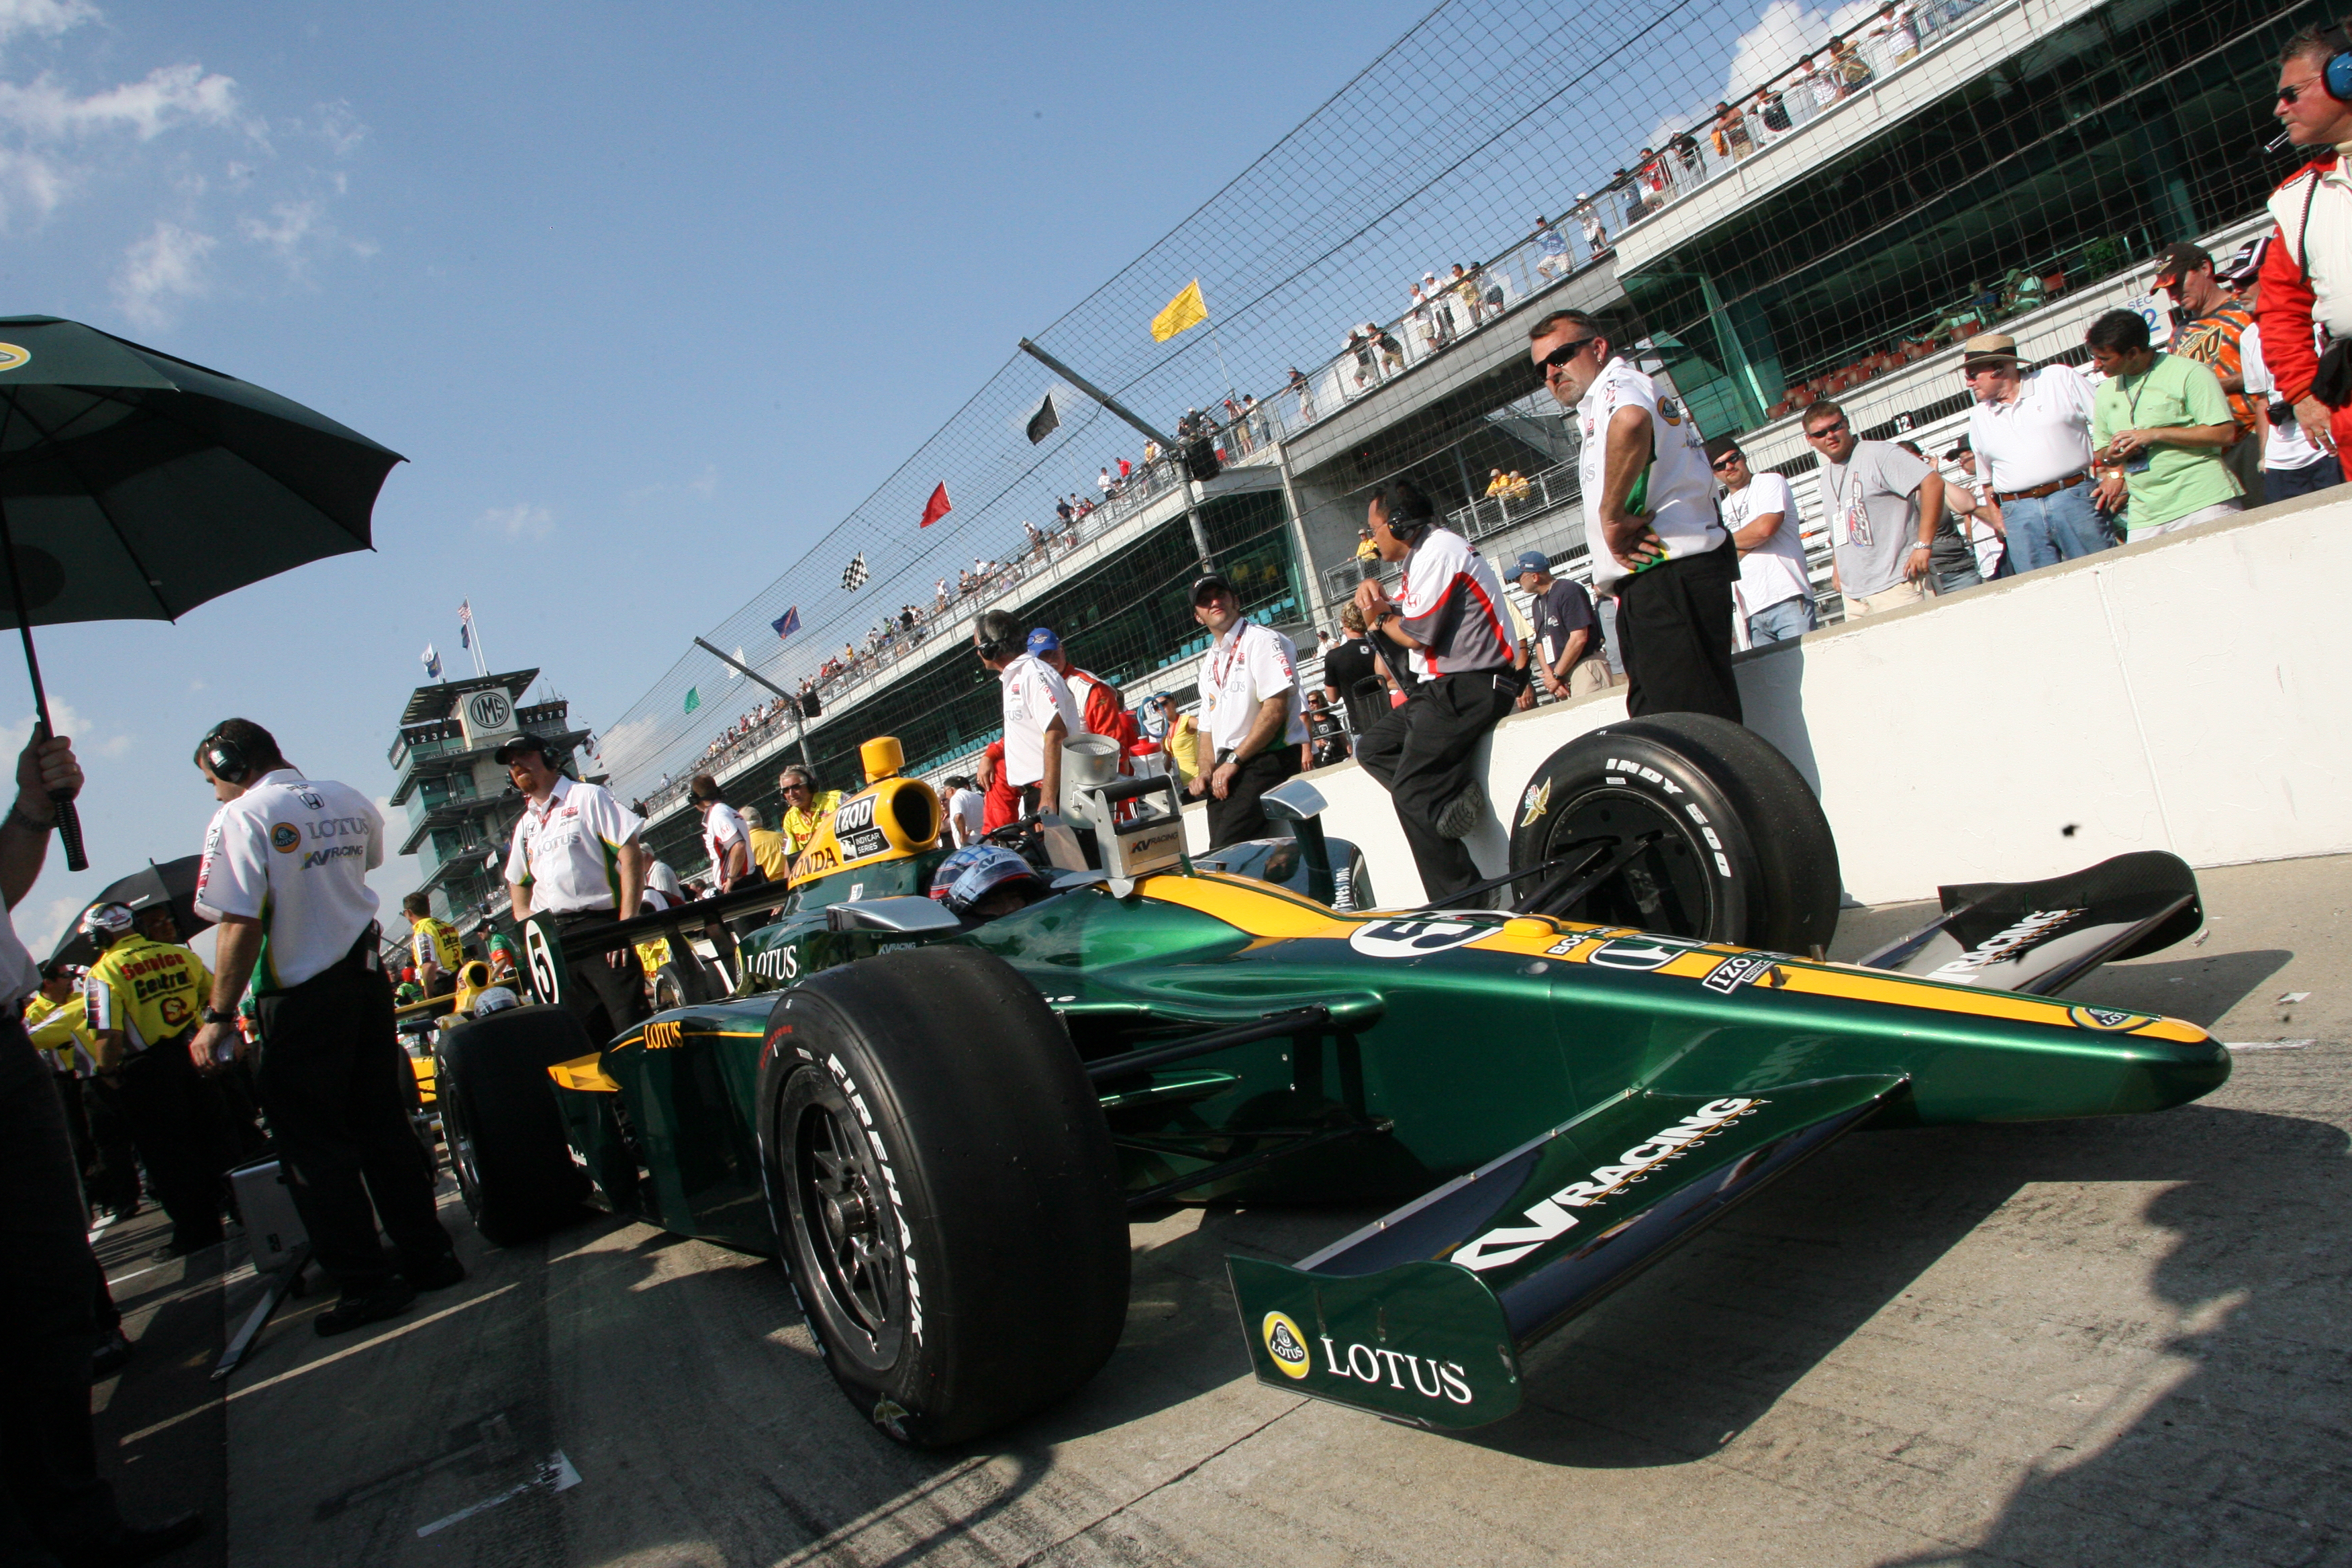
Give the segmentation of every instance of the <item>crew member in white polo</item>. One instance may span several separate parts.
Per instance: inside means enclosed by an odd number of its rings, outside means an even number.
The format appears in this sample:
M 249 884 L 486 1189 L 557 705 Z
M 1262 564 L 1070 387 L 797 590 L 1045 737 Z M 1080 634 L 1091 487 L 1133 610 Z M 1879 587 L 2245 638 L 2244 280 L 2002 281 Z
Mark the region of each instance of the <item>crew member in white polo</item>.
M 1739 722 L 1743 710 L 1730 660 L 1738 559 L 1717 513 L 1715 486 L 1694 417 L 1619 353 L 1610 328 L 1586 312 L 1563 310 L 1542 318 L 1530 331 L 1530 356 L 1558 405 L 1573 410 L 1581 436 L 1580 475 L 1594 593 L 1614 595 L 1619 607 L 1612 633 L 1628 679 L 1628 715 L 1701 711 Z
M 602 924 L 635 918 L 646 876 L 641 821 L 607 790 L 559 773 L 556 749 L 538 736 L 522 735 L 503 743 L 495 754 L 527 801 L 515 827 L 505 875 L 518 927 L 535 913 L 551 917 L 565 936 Z M 626 945 L 568 964 L 564 1001 L 600 1046 L 647 1016 L 641 967 L 633 948 Z
M 1967 426 L 1979 499 L 1970 515 L 2001 533 L 2012 573 L 2021 573 L 2112 548 L 2117 541 L 2095 507 L 2091 433 L 2095 393 L 2086 376 L 2071 365 L 2056 363 L 2025 370 L 2010 333 L 1984 333 L 1967 340 L 1960 373 L 1975 398 Z
M 195 912 L 218 923 L 213 990 L 188 1051 L 200 1070 L 212 1071 L 244 1046 L 235 1018 L 250 986 L 259 1042 L 257 1085 L 278 1152 L 318 1260 L 341 1285 L 341 1300 L 315 1321 L 319 1334 L 338 1333 L 406 1310 L 417 1291 L 454 1284 L 465 1276 L 436 1215 L 432 1165 L 406 1117 L 407 1062 L 395 1037 L 391 984 L 379 960 L 378 901 L 365 877 L 383 860 L 383 822 L 369 798 L 345 784 L 307 778 L 287 762 L 270 733 L 248 720 L 227 719 L 199 743 L 194 762 L 222 804 L 210 823 L 194 898 Z M 398 1252 L 388 1256 L 378 1238 L 378 1218 Z
M 748 885 L 766 879 L 763 871 L 756 879 L 751 854 L 750 828 L 740 813 L 725 799 L 724 792 L 712 773 L 697 773 L 689 784 L 689 797 L 704 817 L 703 845 L 711 867 L 715 891 L 731 891 L 739 882 Z
M 1274 834 L 1259 801 L 1265 791 L 1295 775 L 1300 769 L 1300 748 L 1307 737 L 1302 688 L 1296 676 L 1297 648 L 1286 636 L 1241 616 L 1238 596 L 1226 577 L 1212 572 L 1193 583 L 1192 601 L 1196 620 L 1210 630 L 1213 641 L 1203 656 L 1199 680 L 1202 706 L 1200 723 L 1213 754 L 1190 784 L 1191 794 L 1206 797 L 1211 850 Z
M 1743 451 L 1731 437 L 1718 437 L 1706 445 L 1711 468 L 1727 489 L 1719 503 L 1720 516 L 1740 557 L 1740 577 L 1734 594 L 1751 647 L 1794 639 L 1818 627 L 1817 610 L 1811 596 L 1799 514 L 1787 479 L 1776 472 L 1753 473 Z
M 994 609 L 982 614 L 975 626 L 974 646 L 983 664 L 999 676 L 1002 688 L 1005 782 L 1019 798 L 1020 816 L 1059 812 L 1063 744 L 1070 738 L 1086 732 L 1083 716 L 1066 683 L 1058 673 L 1025 649 L 1027 633 L 1008 612 Z

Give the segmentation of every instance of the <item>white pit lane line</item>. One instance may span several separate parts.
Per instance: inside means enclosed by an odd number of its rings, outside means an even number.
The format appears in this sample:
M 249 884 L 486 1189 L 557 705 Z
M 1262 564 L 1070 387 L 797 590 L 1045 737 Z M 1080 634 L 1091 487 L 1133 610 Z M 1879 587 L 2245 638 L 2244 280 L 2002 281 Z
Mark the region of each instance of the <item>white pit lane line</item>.
M 2234 1052 L 2301 1049 L 2319 1044 L 2315 1038 L 2285 1039 L 2234 1042 L 2224 1042 L 2225 1048 Z
M 581 1477 L 560 1448 L 540 1466 L 537 1475 L 503 1491 L 416 1529 L 416 1537 L 425 1538 L 535 1489 L 561 1492 L 580 1484 Z

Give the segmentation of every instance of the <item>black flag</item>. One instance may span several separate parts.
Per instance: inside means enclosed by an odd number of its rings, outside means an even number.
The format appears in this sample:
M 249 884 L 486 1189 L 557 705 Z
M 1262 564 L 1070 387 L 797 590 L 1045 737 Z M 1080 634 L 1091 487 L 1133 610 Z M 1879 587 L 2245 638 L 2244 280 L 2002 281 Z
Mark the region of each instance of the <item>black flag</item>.
M 1026 436 L 1030 444 L 1036 445 L 1059 427 L 1060 423 L 1050 391 L 1045 396 L 1038 410 L 1030 418 L 1026 426 Z

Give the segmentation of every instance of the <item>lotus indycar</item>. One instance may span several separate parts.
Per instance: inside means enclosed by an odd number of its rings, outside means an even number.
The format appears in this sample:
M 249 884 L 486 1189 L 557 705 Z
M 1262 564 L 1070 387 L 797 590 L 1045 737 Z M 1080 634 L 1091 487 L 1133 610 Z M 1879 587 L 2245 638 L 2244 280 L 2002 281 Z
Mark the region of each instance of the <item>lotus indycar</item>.
M 1334 907 L 1338 866 L 1363 886 L 1352 849 L 1325 841 L 1304 780 L 1267 795 L 1293 836 L 1248 861 L 1297 885 L 1201 868 L 1184 855 L 1173 788 L 1072 766 L 1061 813 L 1026 826 L 1053 893 L 977 926 L 921 895 L 942 849 L 937 796 L 899 773 L 895 742 L 868 745 L 868 779 L 803 855 L 776 919 L 743 941 L 719 975 L 665 972 L 675 1005 L 598 1047 L 565 1007 L 568 966 L 667 930 L 779 900 L 772 888 L 563 939 L 534 921 L 524 935 L 538 1005 L 451 1026 L 439 1040 L 439 1098 L 466 1202 L 493 1240 L 553 1225 L 586 1196 L 677 1232 L 780 1258 L 836 1382 L 884 1434 L 926 1447 L 972 1438 L 1061 1399 L 1103 1365 L 1124 1327 L 1131 1209 L 1221 1197 L 1395 1202 L 1386 1218 L 1292 1266 L 1234 1257 L 1228 1273 L 1256 1375 L 1271 1384 L 1437 1429 L 1478 1426 L 1517 1409 L 1526 1348 L 1730 1207 L 1853 1130 L 2153 1111 L 2197 1099 L 2227 1078 L 2225 1050 L 2194 1025 L 2048 996 L 2103 960 L 2156 951 L 2200 923 L 2194 878 L 2169 855 L 2135 855 L 2043 884 L 1947 888 L 1941 919 L 1857 966 L 1823 962 L 1840 886 L 1828 826 L 1794 768 L 1746 730 L 1688 714 L 1611 725 L 1556 752 L 1512 805 L 1512 875 L 1461 901 L 1508 907 L 1360 910 Z

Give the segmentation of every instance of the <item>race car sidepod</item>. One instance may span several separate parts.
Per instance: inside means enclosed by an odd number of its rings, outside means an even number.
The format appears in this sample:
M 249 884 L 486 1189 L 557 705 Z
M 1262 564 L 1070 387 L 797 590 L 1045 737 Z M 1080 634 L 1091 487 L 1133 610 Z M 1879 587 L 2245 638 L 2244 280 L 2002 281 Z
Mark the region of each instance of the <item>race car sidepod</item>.
M 1262 1383 L 1428 1427 L 1462 1430 L 1508 1416 L 1521 1403 L 1520 1353 L 1746 1197 L 1906 1095 L 1907 1078 L 1863 1076 L 1820 1079 L 1742 1097 L 1627 1089 L 1553 1131 L 1437 1189 L 1293 1267 L 1230 1257 L 1228 1271 L 1255 1371 Z

